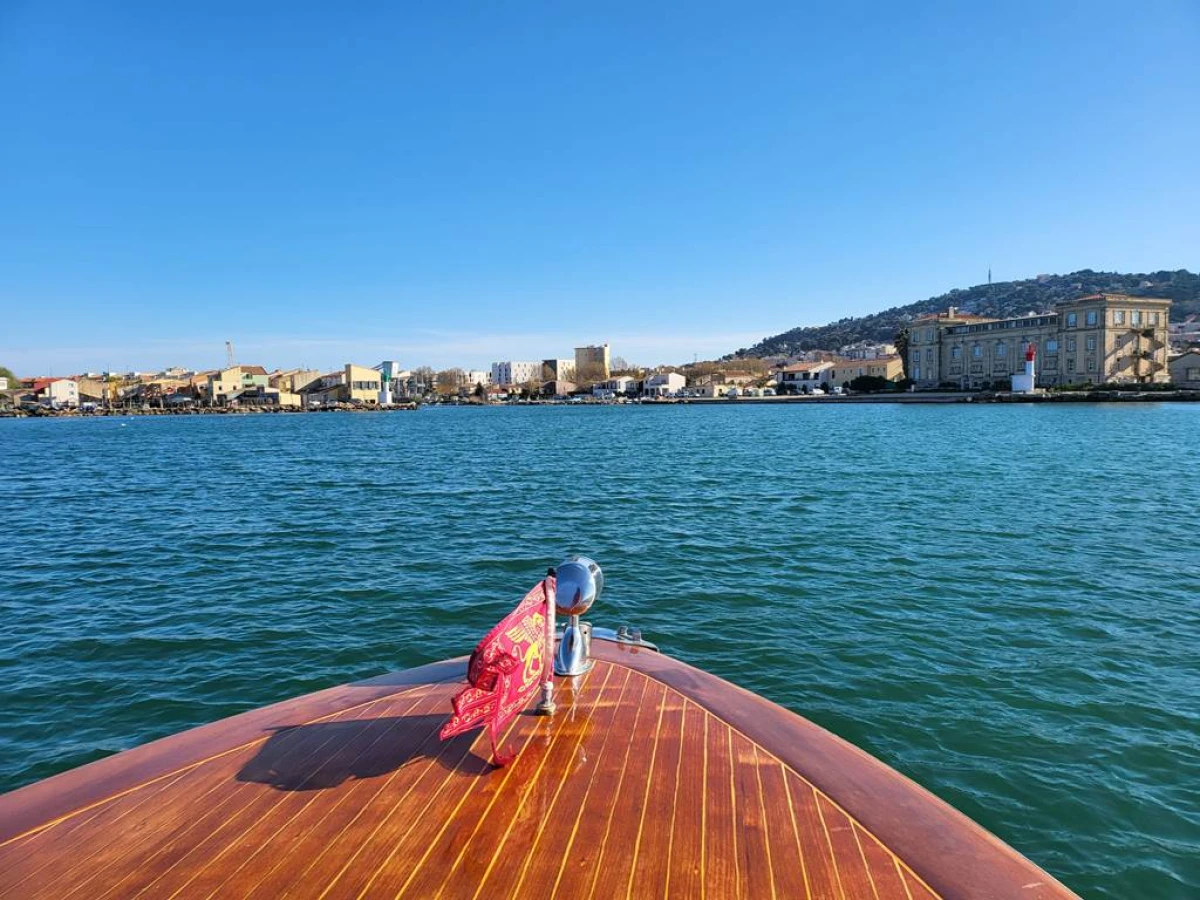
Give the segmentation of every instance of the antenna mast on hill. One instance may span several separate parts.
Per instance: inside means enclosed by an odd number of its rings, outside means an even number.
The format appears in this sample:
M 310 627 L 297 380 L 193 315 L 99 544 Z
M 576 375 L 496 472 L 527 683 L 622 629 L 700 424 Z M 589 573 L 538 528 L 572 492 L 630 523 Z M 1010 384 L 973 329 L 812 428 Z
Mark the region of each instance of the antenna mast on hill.
M 226 341 L 225 343 L 227 360 L 227 368 L 232 368 L 235 364 L 234 349 L 231 341 Z

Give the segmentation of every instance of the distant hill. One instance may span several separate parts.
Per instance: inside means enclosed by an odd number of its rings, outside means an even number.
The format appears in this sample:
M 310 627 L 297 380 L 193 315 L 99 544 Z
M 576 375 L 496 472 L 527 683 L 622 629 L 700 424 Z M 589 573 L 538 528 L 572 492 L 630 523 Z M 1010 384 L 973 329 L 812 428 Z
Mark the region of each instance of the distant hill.
M 1065 275 L 1045 275 L 1032 279 L 978 285 L 865 316 L 845 318 L 826 325 L 795 328 L 729 355 L 733 358 L 790 355 L 809 350 L 833 349 L 859 340 L 892 341 L 898 331 L 919 316 L 944 310 L 951 305 L 963 312 L 999 318 L 1049 311 L 1056 303 L 1095 293 L 1123 293 L 1138 296 L 1151 296 L 1173 299 L 1171 321 L 1181 321 L 1191 316 L 1200 316 L 1200 276 L 1184 270 L 1136 274 L 1111 273 L 1083 270 Z

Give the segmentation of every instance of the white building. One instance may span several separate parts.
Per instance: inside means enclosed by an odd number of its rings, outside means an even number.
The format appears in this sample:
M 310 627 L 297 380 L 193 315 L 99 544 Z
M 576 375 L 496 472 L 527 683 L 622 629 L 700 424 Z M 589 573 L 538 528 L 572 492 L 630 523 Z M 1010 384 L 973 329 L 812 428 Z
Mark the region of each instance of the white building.
M 479 385 L 486 387 L 491 385 L 492 381 L 492 373 L 486 370 L 468 370 L 464 373 L 467 385 L 472 388 Z
M 40 399 L 44 404 L 57 408 L 76 408 L 79 404 L 79 397 L 78 384 L 75 380 L 63 378 L 46 380 L 40 390 Z M 40 389 L 35 381 L 35 390 Z
M 633 378 L 626 376 L 620 376 L 596 383 L 593 387 L 593 395 L 600 397 L 611 397 L 616 395 L 629 393 L 633 391 L 635 383 Z
M 686 378 L 681 374 L 670 372 L 651 375 L 645 381 L 643 393 L 647 396 L 660 397 L 677 395 L 686 386 Z
M 778 374 L 777 383 L 779 387 L 807 393 L 814 388 L 819 387 L 822 381 L 830 377 L 828 373 L 835 368 L 831 361 L 800 363 L 784 367 Z
M 531 381 L 541 383 L 542 365 L 541 361 L 504 361 L 502 362 L 494 362 L 491 367 L 491 383 L 500 386 L 515 386 L 527 384 Z

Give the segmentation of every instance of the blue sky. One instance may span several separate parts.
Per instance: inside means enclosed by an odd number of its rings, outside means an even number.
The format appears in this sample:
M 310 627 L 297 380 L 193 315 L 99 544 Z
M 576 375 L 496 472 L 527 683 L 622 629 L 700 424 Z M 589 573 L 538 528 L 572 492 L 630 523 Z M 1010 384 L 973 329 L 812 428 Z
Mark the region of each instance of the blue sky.
M 985 281 L 1088 268 L 1133 271 L 1200 266 L 1200 3 L 1170 2 L 845 3 L 814 8 L 794 3 L 111 3 L 6 0 L 0 11 L 0 359 L 21 374 L 219 364 L 231 339 L 242 362 L 323 367 L 392 358 L 408 365 L 480 367 L 497 359 L 567 356 L 577 344 L 609 341 L 615 354 L 644 365 L 716 356 L 788 328 L 859 314 Z

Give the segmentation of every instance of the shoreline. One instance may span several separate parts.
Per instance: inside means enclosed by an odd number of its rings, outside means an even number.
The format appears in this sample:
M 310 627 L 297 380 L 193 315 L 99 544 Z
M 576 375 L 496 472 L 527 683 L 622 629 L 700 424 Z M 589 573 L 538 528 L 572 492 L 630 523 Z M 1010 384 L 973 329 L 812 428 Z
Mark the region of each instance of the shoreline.
M 1073 392 L 1025 394 L 984 394 L 964 392 L 934 392 L 840 396 L 810 396 L 715 398 L 658 398 L 620 402 L 608 400 L 585 400 L 581 402 L 562 400 L 538 400 L 497 402 L 491 403 L 443 401 L 428 403 L 413 402 L 401 405 L 311 409 L 279 408 L 230 408 L 74 410 L 47 410 L 35 412 L 16 410 L 0 412 L 0 418 L 109 418 L 131 416 L 234 416 L 412 412 L 422 408 L 442 406 L 488 408 L 512 406 L 609 406 L 672 407 L 682 405 L 710 406 L 885 404 L 1039 404 L 1200 402 L 1200 391 L 1152 392 Z

